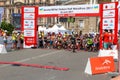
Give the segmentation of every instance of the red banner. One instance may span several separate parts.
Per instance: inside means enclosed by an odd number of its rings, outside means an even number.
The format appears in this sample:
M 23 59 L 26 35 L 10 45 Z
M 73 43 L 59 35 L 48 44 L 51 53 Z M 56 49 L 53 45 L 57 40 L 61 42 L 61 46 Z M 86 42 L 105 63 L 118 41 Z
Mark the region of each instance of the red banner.
M 29 6 L 26 6 L 22 7 L 22 31 L 24 31 L 24 37 L 25 45 L 23 46 L 31 47 L 32 46 L 36 46 L 37 44 L 37 30 L 36 32 L 37 28 L 37 20 L 36 22 L 38 15 L 37 17 L 38 11 L 38 7 L 34 7 L 33 5 L 33 7 Z

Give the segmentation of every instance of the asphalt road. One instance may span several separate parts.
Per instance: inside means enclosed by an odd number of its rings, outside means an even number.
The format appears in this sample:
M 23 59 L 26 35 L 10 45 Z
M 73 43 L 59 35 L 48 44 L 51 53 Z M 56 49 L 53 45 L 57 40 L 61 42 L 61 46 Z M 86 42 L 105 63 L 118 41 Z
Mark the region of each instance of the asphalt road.
M 8 54 L 1 54 L 0 57 L 0 61 L 14 62 L 18 62 L 30 64 L 34 64 L 47 65 L 51 66 L 64 67 L 69 68 L 69 70 L 67 71 L 62 71 L 50 69 L 39 68 L 33 67 L 20 66 L 16 66 L 4 64 L 0 64 L 0 80 L 109 80 L 112 78 L 107 73 L 103 74 L 91 75 L 89 75 L 85 73 L 84 72 L 87 62 L 88 58 L 91 57 L 96 57 L 98 54 L 98 52 L 94 52 L 78 51 L 76 53 L 72 53 L 71 51 L 62 50 L 48 49 L 24 49 L 22 50 L 13 51 L 6 53 Z

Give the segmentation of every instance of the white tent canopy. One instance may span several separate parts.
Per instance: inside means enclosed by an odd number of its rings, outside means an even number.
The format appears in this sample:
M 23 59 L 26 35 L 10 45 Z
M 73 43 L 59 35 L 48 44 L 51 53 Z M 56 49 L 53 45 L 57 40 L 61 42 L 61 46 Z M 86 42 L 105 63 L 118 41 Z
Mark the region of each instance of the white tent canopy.
M 50 33 L 55 32 L 56 34 L 60 32 L 63 34 L 66 32 L 70 34 L 72 32 L 69 30 L 65 29 L 65 27 L 60 24 L 56 24 L 51 28 L 46 29 L 46 27 L 40 26 L 38 28 L 38 32 L 43 31 L 44 31 L 44 34 L 47 34 L 47 32 L 52 32 Z
M 51 29 L 50 27 L 47 31 L 48 32 L 53 32 L 57 33 L 61 31 L 66 31 L 66 29 L 64 28 L 65 27 L 59 24 L 54 25 Z
M 40 26 L 38 28 L 39 33 L 41 31 L 46 31 L 46 27 Z

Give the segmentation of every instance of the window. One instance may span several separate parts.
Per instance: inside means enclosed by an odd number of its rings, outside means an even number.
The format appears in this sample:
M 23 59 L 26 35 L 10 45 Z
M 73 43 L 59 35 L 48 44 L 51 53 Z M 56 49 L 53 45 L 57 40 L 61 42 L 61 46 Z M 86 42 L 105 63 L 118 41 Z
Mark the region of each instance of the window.
M 80 28 L 84 28 L 84 21 L 83 20 L 79 20 L 79 24 Z
M 12 9 L 12 13 L 14 13 L 14 9 Z
M 20 9 L 18 9 L 18 13 L 20 13 Z
M 24 3 L 27 3 L 27 0 L 24 0 Z
M 10 8 L 9 11 L 10 15 L 12 12 L 12 10 Z
M 14 4 L 14 0 L 10 0 L 9 2 L 10 4 Z
M 30 2 L 30 0 L 24 0 L 25 5 L 26 4 L 29 4 Z
M 28 5 L 30 2 L 30 0 L 28 0 Z

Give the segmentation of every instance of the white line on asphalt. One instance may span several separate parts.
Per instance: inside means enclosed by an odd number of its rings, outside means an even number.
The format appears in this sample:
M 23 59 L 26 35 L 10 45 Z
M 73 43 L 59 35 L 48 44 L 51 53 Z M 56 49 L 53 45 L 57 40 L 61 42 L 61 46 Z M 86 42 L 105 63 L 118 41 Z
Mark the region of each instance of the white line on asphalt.
M 43 57 L 55 54 L 56 53 L 61 52 L 59 51 L 56 51 L 46 54 L 36 56 L 29 58 L 24 59 L 16 61 L 12 61 L 15 62 L 25 62 L 31 60 L 32 60 Z M 5 65 L 1 65 L 0 68 L 3 68 L 9 66 L 9 63 L 8 65 L 4 64 Z

